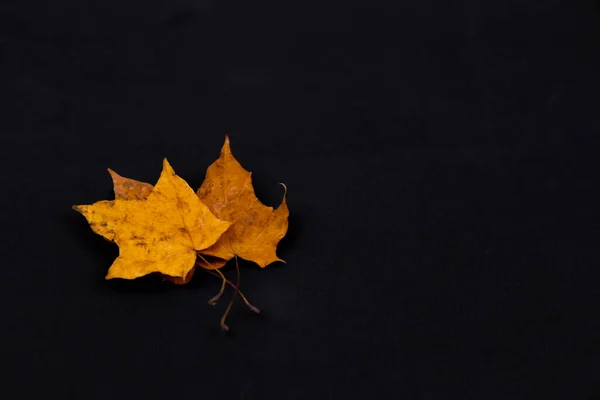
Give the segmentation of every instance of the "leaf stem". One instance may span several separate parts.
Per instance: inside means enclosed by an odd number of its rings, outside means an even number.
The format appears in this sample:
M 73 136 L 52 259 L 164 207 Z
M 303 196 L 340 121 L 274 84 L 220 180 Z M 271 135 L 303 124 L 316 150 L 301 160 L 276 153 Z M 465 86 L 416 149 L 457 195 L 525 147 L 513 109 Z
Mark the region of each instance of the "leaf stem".
M 215 305 L 223 294 L 226 285 L 228 284 L 235 290 L 222 317 L 220 322 L 221 328 L 225 331 L 229 331 L 229 327 L 225 323 L 226 318 L 234 302 L 238 293 L 244 302 L 251 310 L 257 314 L 260 314 L 260 309 L 251 304 L 243 293 L 239 290 L 240 282 L 240 272 L 237 254 L 235 258 L 237 278 L 237 284 L 233 283 L 225 277 L 223 273 L 217 268 L 211 269 L 201 268 L 205 271 L 210 274 L 218 277 L 222 279 L 222 284 L 219 292 L 208 301 L 210 305 Z M 198 256 L 207 264 L 212 267 L 211 263 L 198 253 Z M 197 263 L 198 266 L 202 267 L 202 264 Z
M 215 305 L 218 300 L 223 292 L 223 285 L 227 284 L 234 288 L 236 287 L 232 282 L 227 279 L 221 271 L 217 270 L 204 270 L 204 271 L 214 276 L 219 277 L 223 280 L 223 284 L 222 289 L 218 294 L 209 300 L 210 305 Z M 260 313 L 260 309 L 251 304 L 241 290 L 239 291 L 239 295 L 247 306 L 254 312 L 258 314 Z
M 237 279 L 237 283 L 236 283 L 234 292 L 232 296 L 224 313 L 221 318 L 220 323 L 221 327 L 225 332 L 229 331 L 229 327 L 225 324 L 226 318 L 234 302 L 236 297 L 239 292 L 240 278 L 240 272 L 239 268 L 238 259 L 236 255 L 235 257 L 236 267 Z
M 222 284 L 220 289 L 218 293 L 209 300 L 208 303 L 212 305 L 216 305 L 221 296 L 223 295 L 226 284 L 228 283 L 232 286 L 235 287 L 232 283 L 228 281 L 220 271 L 219 272 L 218 274 L 213 273 L 215 272 L 210 271 L 213 275 L 217 276 L 221 275 L 220 276 L 222 279 Z M 207 272 L 209 272 L 208 269 Z

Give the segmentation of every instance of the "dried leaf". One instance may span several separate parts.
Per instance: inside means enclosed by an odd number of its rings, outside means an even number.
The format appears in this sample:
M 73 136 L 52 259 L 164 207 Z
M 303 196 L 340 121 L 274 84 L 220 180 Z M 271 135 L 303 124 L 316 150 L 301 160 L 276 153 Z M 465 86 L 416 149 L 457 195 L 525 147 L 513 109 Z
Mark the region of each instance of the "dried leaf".
M 144 200 L 149 196 L 153 189 L 153 185 L 143 182 L 127 178 L 121 176 L 111 169 L 107 169 L 113 181 L 115 199 L 120 200 L 131 200 L 135 199 L 140 200 Z
M 116 278 L 133 279 L 155 272 L 186 281 L 191 277 L 196 259 L 196 252 L 214 244 L 232 223 L 217 219 L 197 197 L 193 191 L 183 179 L 176 175 L 169 163 L 165 158 L 160 178 L 155 186 L 121 177 L 115 173 L 111 172 L 115 186 L 115 201 L 100 201 L 90 205 L 73 206 L 85 216 L 94 232 L 119 245 L 120 254 L 108 271 L 106 279 Z
M 151 184 L 124 177 L 120 175 L 111 169 L 108 169 L 113 181 L 115 199 L 127 200 L 131 200 L 135 199 L 140 200 L 144 200 L 149 196 L 152 191 L 153 187 Z M 220 269 L 226 264 L 227 260 L 212 258 L 210 261 L 203 257 L 197 259 L 196 264 L 205 269 Z M 193 268 L 184 279 L 167 275 L 162 276 L 163 280 L 167 280 L 177 284 L 185 284 L 192 278 L 194 270 Z
M 226 136 L 219 158 L 208 168 L 205 179 L 197 193 L 199 197 L 219 219 L 229 221 L 233 224 L 221 237 L 216 244 L 199 253 L 229 260 L 236 255 L 247 260 L 253 261 L 263 268 L 273 262 L 282 260 L 276 254 L 277 245 L 287 232 L 289 211 L 286 203 L 285 192 L 281 204 L 276 210 L 261 203 L 255 194 L 252 184 L 251 173 L 243 168 L 231 153 L 229 138 Z

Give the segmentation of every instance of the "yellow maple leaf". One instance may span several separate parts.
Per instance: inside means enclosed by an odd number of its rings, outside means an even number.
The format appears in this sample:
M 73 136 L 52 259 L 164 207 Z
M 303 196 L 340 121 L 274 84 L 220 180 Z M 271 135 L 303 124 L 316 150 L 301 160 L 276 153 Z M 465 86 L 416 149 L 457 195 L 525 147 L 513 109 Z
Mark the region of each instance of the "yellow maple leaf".
M 109 168 L 108 171 L 112 177 L 115 196 L 115 199 L 130 200 L 136 199 L 140 200 L 144 200 L 149 196 L 154 186 L 148 183 L 121 176 L 113 170 Z M 228 260 L 224 260 L 215 258 L 209 261 L 204 257 L 199 258 L 201 259 L 196 260 L 196 264 L 205 269 L 219 269 L 223 267 Z M 164 274 L 163 278 L 177 284 L 184 284 L 190 281 L 194 273 L 194 269 L 191 269 L 185 278 L 175 277 Z
M 214 244 L 223 233 L 230 227 L 231 223 L 218 218 L 203 204 L 185 181 L 176 174 L 165 158 L 161 175 L 155 186 L 121 177 L 112 171 L 116 199 L 112 201 L 100 201 L 90 205 L 73 206 L 76 210 L 85 216 L 94 232 L 117 244 L 120 252 L 119 257 L 114 261 L 107 274 L 106 279 L 118 278 L 133 279 L 152 273 L 159 273 L 185 281 L 189 280 L 195 264 L 197 251 L 205 249 Z
M 284 261 L 275 254 L 277 245 L 287 232 L 289 211 L 286 202 L 286 196 L 285 191 L 281 205 L 277 209 L 264 205 L 256 196 L 252 185 L 251 172 L 245 170 L 234 157 L 231 151 L 229 138 L 227 135 L 219 158 L 208 168 L 205 180 L 197 192 L 198 196 L 218 218 L 231 222 L 232 226 L 220 238 L 216 244 L 199 253 L 227 260 L 236 255 L 247 260 L 254 262 L 263 268 L 275 261 Z

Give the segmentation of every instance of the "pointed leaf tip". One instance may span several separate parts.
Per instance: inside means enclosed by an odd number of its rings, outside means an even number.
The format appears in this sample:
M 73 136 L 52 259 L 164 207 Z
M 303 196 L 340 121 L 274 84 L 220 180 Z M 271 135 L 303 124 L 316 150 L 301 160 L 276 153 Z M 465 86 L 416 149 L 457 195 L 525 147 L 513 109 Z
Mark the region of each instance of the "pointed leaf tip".
M 231 151 L 229 135 L 225 134 L 225 140 L 221 150 L 221 154 L 230 155 L 231 155 Z
M 85 207 L 84 205 L 74 205 L 73 204 L 72 209 L 84 216 L 86 216 Z
M 108 173 L 112 176 L 111 177 L 113 180 L 114 181 L 115 179 L 120 177 L 120 175 L 110 168 L 107 168 Z
M 175 173 L 171 165 L 166 157 L 163 160 L 163 170 L 168 172 L 172 174 L 176 174 Z

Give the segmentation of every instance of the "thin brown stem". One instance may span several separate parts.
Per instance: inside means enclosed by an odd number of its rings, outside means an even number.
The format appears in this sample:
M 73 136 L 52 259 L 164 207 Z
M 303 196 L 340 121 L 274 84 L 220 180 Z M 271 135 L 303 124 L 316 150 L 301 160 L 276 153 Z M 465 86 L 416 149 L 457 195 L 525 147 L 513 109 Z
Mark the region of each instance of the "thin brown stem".
M 237 254 L 236 253 L 231 242 L 231 238 L 229 238 L 229 242 L 235 257 L 237 279 L 237 283 L 235 285 L 227 279 L 219 269 L 214 267 L 211 263 L 206 260 L 201 254 L 197 253 L 200 258 L 213 269 L 204 269 L 208 272 L 214 275 L 219 276 L 222 280 L 222 285 L 219 293 L 209 300 L 209 304 L 215 305 L 222 295 L 226 284 L 230 285 L 234 288 L 234 292 L 224 313 L 221 318 L 220 323 L 222 330 L 229 331 L 229 327 L 225 323 L 228 314 L 238 294 L 240 295 L 247 306 L 256 313 L 260 313 L 261 310 L 251 304 L 239 289 L 241 280 L 240 276 L 240 272 Z M 202 265 L 196 263 L 200 266 Z
M 208 303 L 212 305 L 216 305 L 221 296 L 223 295 L 225 287 L 226 287 L 227 281 L 223 275 L 222 277 L 222 282 L 221 287 L 218 293 L 209 300 Z
M 217 277 L 220 277 L 225 282 L 234 288 L 236 287 L 232 282 L 227 279 L 221 271 L 217 270 L 205 270 L 205 272 L 206 272 Z M 240 292 L 239 290 L 239 294 L 242 299 L 247 306 L 254 312 L 258 314 L 260 313 L 260 309 L 251 304 L 241 290 Z M 212 306 L 216 304 L 216 302 L 214 303 L 211 302 Z
M 231 296 L 231 300 L 229 300 L 229 304 L 227 304 L 227 307 L 221 318 L 221 327 L 225 332 L 229 331 L 229 328 L 225 322 L 227 318 L 227 314 L 229 314 L 229 309 L 230 311 L 232 306 L 235 299 L 240 290 L 239 291 L 240 285 L 240 265 L 239 267 L 237 256 L 235 256 L 235 270 L 237 273 L 237 283 L 235 286 L 235 291 L 233 292 L 233 296 Z
M 202 260 L 203 261 L 209 265 L 213 270 L 217 270 L 203 255 L 199 253 L 197 253 L 197 256 L 201 258 Z M 196 265 L 203 267 L 199 264 L 196 260 Z
M 219 270 L 219 275 L 220 274 L 222 279 L 223 279 L 221 287 L 218 293 L 209 300 L 208 303 L 212 305 L 215 305 L 222 295 L 223 295 L 226 284 L 226 280 L 222 273 Z M 200 254 L 198 252 L 198 256 L 206 263 L 210 266 L 213 267 L 211 263 L 207 260 Z M 215 268 L 216 272 L 218 269 Z M 197 262 L 196 264 L 200 266 Z

